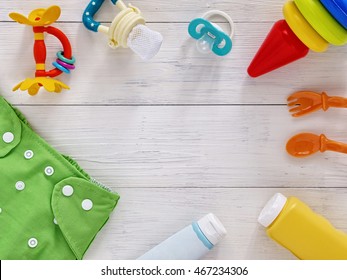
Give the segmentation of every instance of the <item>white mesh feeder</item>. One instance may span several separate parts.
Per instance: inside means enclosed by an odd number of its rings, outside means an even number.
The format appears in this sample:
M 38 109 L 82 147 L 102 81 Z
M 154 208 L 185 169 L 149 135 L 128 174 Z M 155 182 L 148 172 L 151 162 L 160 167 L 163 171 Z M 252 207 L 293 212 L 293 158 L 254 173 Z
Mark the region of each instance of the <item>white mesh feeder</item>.
M 93 19 L 105 0 L 91 0 L 83 14 L 83 22 L 86 28 L 95 32 L 101 32 L 107 34 L 109 41 L 109 46 L 115 49 L 119 47 L 125 48 L 129 48 L 137 54 L 144 60 L 148 60 L 154 57 L 160 50 L 163 39 L 162 35 L 158 32 L 151 30 L 146 26 L 146 22 L 139 9 L 129 4 L 127 7 L 122 0 L 111 0 L 112 3 L 118 7 L 120 11 L 116 16 L 109 27 L 101 24 L 101 23 Z

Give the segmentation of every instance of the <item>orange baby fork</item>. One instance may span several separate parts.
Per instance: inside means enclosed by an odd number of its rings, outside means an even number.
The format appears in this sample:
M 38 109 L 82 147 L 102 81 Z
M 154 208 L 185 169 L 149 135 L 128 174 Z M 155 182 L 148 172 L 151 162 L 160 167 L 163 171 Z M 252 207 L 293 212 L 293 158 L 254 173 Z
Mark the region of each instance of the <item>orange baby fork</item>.
M 343 108 L 347 108 L 347 98 L 340 97 L 334 96 L 328 96 L 325 92 L 321 93 L 314 92 L 310 91 L 299 91 L 289 96 L 287 100 L 289 105 L 287 106 L 291 108 L 289 111 L 293 117 L 300 117 L 319 110 L 321 109 L 327 111 L 330 107 Z
M 75 68 L 74 64 L 75 60 L 72 55 L 72 50 L 70 42 L 64 33 L 58 29 L 51 26 L 60 17 L 61 11 L 58 6 L 52 6 L 46 9 L 36 9 L 31 12 L 28 17 L 25 16 L 18 13 L 10 13 L 9 16 L 18 23 L 32 26 L 34 34 L 35 43 L 34 44 L 34 56 L 36 64 L 35 79 L 28 78 L 21 82 L 13 88 L 13 92 L 19 89 L 23 91 L 28 90 L 29 95 L 36 95 L 41 87 L 43 87 L 50 92 L 61 92 L 63 88 L 66 89 L 70 89 L 67 85 L 53 78 L 63 73 L 63 72 L 68 74 Z M 56 37 L 61 43 L 64 50 L 57 53 L 57 60 L 53 64 L 54 68 L 46 72 L 46 66 L 45 66 L 47 50 L 46 49 L 44 34 L 45 32 Z
M 347 144 L 346 144 L 328 139 L 324 134 L 318 135 L 310 133 L 301 133 L 291 138 L 288 142 L 286 146 L 287 152 L 292 156 L 300 158 L 309 156 L 319 151 L 323 153 L 323 152 L 328 151 L 332 151 L 342 153 L 347 153 Z

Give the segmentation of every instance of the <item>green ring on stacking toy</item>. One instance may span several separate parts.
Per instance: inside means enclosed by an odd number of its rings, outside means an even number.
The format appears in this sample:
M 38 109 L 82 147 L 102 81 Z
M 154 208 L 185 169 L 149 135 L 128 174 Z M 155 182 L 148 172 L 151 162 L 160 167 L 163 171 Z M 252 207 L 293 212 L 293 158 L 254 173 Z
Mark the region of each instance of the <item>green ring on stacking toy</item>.
M 316 52 L 323 52 L 328 49 L 329 43 L 321 37 L 317 31 L 312 27 L 299 10 L 294 2 L 295 1 L 289 1 L 285 3 L 283 9 L 283 13 L 286 21 L 292 30 L 295 34 L 307 47 Z
M 324 7 L 319 0 L 295 0 L 295 3 L 300 11 L 306 19 L 312 26 L 325 40 L 334 45 L 343 45 L 347 43 L 347 32 L 331 15 Z

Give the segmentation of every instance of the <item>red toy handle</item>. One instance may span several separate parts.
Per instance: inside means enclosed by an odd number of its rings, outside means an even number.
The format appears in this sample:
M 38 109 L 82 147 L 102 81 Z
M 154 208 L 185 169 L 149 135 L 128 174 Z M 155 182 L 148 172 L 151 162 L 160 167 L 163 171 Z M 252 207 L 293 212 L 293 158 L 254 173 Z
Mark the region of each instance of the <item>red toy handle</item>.
M 35 35 L 34 52 L 34 56 L 36 63 L 36 67 L 37 69 L 35 73 L 35 77 L 55 77 L 61 74 L 63 72 L 57 68 L 47 71 L 45 69 L 45 64 L 47 51 L 46 50 L 46 46 L 44 40 L 44 31 L 56 37 L 61 43 L 63 47 L 63 51 L 64 55 L 67 59 L 72 59 L 72 50 L 71 45 L 68 39 L 64 33 L 58 29 L 51 26 L 45 27 L 40 26 L 38 27 L 32 27 Z

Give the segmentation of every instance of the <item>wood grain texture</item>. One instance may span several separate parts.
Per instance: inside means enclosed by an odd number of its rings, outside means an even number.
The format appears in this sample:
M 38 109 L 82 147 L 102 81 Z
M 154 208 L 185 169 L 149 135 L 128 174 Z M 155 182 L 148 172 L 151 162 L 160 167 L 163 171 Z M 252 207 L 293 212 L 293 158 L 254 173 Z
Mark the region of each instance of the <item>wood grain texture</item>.
M 76 159 L 86 171 L 122 195 L 115 212 L 86 255 L 86 259 L 135 259 L 159 242 L 208 212 L 213 212 L 221 219 L 228 231 L 227 237 L 205 259 L 294 259 L 291 254 L 266 237 L 265 231 L 256 222 L 258 214 L 268 199 L 276 192 L 297 196 L 325 216 L 338 228 L 347 232 L 346 205 L 347 194 L 346 179 L 347 156 L 342 154 L 332 153 L 318 154 L 304 160 L 295 159 L 286 154 L 284 147 L 289 138 L 299 132 L 325 133 L 331 139 L 347 143 L 346 123 L 347 110 L 332 109 L 325 113 L 318 112 L 302 119 L 292 119 L 284 105 L 287 96 L 294 91 L 305 89 L 327 92 L 332 95 L 347 95 L 347 47 L 332 47 L 324 54 L 311 53 L 304 59 L 257 79 L 250 79 L 245 72 L 249 63 L 274 22 L 281 18 L 283 1 L 277 0 L 259 1 L 224 0 L 130 1 L 141 9 L 152 29 L 160 31 L 164 37 L 164 44 L 159 54 L 152 61 L 144 63 L 129 50 L 111 50 L 105 36 L 87 31 L 81 22 L 82 13 L 88 0 L 55 1 L 51 0 L 0 0 L 0 90 L 2 95 L 24 113 L 36 131 L 59 151 Z M 7 13 L 14 11 L 27 14 L 33 9 L 54 4 L 62 6 L 62 16 L 56 26 L 65 32 L 71 41 L 77 61 L 77 68 L 71 76 L 60 76 L 73 89 L 57 95 L 41 91 L 35 98 L 20 92 L 11 92 L 12 87 L 20 81 L 35 74 L 32 52 L 33 36 L 31 28 L 12 22 Z M 236 36 L 231 54 L 223 59 L 197 54 L 193 41 L 187 36 L 187 25 L 193 19 L 212 9 L 220 9 L 230 14 L 236 23 Z M 106 24 L 110 23 L 118 10 L 107 1 L 96 18 Z M 52 61 L 60 47 L 54 38 L 47 37 L 48 55 L 47 62 Z M 222 20 L 217 20 L 224 29 L 228 27 Z
M 134 105 L 151 104 L 284 104 L 286 97 L 294 91 L 304 89 L 323 90 L 336 95 L 342 95 L 347 91 L 346 62 L 340 58 L 347 56 L 347 47 L 333 47 L 323 54 L 311 52 L 308 57 L 257 79 L 248 78 L 246 70 L 251 60 L 268 31 L 273 23 L 237 23 L 237 34 L 231 54 L 224 58 L 200 55 L 195 48 L 195 40 L 187 38 L 187 23 L 152 23 L 150 27 L 163 33 L 165 39 L 161 52 L 150 62 L 144 62 L 128 49 L 114 50 L 107 46 L 107 38 L 103 34 L 88 32 L 81 23 L 69 23 L 57 24 L 58 27 L 65 31 L 71 40 L 77 61 L 75 70 L 72 74 L 58 77 L 71 87 L 71 91 L 65 91 L 59 95 L 52 93 L 43 93 L 33 98 L 22 92 L 14 94 L 10 91 L 18 82 L 34 75 L 34 64 L 32 54 L 33 35 L 30 28 L 13 23 L 0 23 L 0 28 L 8 32 L 0 34 L 0 47 L 6 55 L 1 60 L 7 66 L 0 69 L 0 89 L 8 100 L 16 104 L 130 104 Z M 56 52 L 60 47 L 54 38 L 48 37 L 47 43 L 50 57 L 46 61 L 53 61 Z M 334 71 L 337 67 L 341 71 Z
M 97 179 L 110 186 L 126 188 L 172 188 L 193 187 L 212 188 L 221 187 L 230 188 L 255 187 L 339 187 L 346 188 L 346 155 L 330 152 L 316 154 L 306 159 L 296 159 L 289 156 L 285 150 L 286 141 L 295 134 L 305 131 L 319 134 L 324 132 L 329 138 L 347 143 L 346 125 L 344 121 L 337 121 L 336 117 L 341 120 L 347 119 L 347 111 L 338 109 L 326 112 L 319 112 L 304 119 L 292 119 L 284 106 L 257 106 L 252 106 L 113 106 L 19 106 L 20 110 L 27 116 L 32 125 L 44 138 L 61 152 L 72 156 L 91 174 Z
M 139 8 L 145 16 L 147 21 L 152 22 L 188 22 L 196 16 L 204 13 L 208 10 L 217 9 L 222 10 L 233 15 L 236 21 L 247 22 L 272 21 L 277 17 L 281 17 L 281 13 L 282 5 L 281 1 L 275 0 L 270 0 L 264 1 L 258 0 L 254 0 L 246 2 L 237 0 L 197 0 L 189 1 L 183 0 L 171 1 L 149 0 L 145 2 L 138 0 L 133 0 L 129 2 Z M 81 22 L 82 14 L 90 0 L 73 0 L 69 1 L 63 0 L 23 0 L 11 1 L 11 5 L 8 4 L 8 0 L 1 0 L 1 9 L 0 16 L 2 20 L 8 20 L 8 13 L 15 11 L 22 11 L 23 14 L 27 14 L 36 7 L 43 7 L 51 5 L 59 5 L 63 11 L 60 21 L 66 21 Z M 117 8 L 112 5 L 110 0 L 106 0 L 96 17 L 100 21 L 107 22 L 111 22 L 118 11 Z

